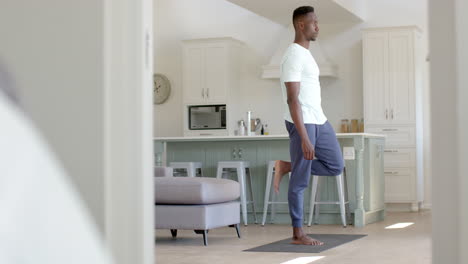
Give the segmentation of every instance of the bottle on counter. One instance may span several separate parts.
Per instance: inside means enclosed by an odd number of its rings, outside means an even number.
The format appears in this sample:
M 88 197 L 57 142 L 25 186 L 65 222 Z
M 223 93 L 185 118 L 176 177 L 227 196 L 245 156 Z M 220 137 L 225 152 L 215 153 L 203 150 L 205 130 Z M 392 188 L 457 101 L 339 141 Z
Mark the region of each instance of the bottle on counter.
M 264 126 L 262 125 L 260 133 L 262 135 L 264 135 Z
M 239 130 L 238 135 L 241 136 L 245 136 L 246 130 L 246 129 L 245 125 L 244 120 L 239 120 L 238 125 L 238 132 Z
M 264 124 L 262 127 L 263 131 L 264 136 L 265 135 L 269 135 L 269 133 L 268 124 Z
M 251 130 L 252 130 L 251 119 L 252 111 L 247 111 L 246 114 L 247 129 L 246 134 L 247 136 L 251 136 L 252 135 Z

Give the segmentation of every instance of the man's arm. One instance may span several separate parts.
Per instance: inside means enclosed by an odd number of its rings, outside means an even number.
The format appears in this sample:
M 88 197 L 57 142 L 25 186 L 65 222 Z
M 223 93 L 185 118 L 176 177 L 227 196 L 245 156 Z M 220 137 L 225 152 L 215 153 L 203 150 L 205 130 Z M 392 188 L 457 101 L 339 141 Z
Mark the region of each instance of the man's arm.
M 309 138 L 303 121 L 302 114 L 301 106 L 298 97 L 300 89 L 300 82 L 285 82 L 286 89 L 287 93 L 287 101 L 289 108 L 290 113 L 296 128 L 299 134 L 301 139 L 301 143 L 304 157 L 307 160 L 312 160 L 314 157 L 314 148 Z

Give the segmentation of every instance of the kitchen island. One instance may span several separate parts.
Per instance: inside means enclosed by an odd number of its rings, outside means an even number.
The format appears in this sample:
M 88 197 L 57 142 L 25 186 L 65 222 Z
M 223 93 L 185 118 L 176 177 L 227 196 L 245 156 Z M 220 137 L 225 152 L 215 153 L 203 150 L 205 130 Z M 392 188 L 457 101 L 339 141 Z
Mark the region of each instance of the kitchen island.
M 194 161 L 203 163 L 203 172 L 205 177 L 216 177 L 217 161 L 236 160 L 245 160 L 250 162 L 253 184 L 253 189 L 257 210 L 257 218 L 261 219 L 266 182 L 267 165 L 269 160 L 289 160 L 289 135 L 258 135 L 256 136 L 208 136 L 186 137 L 160 137 L 154 138 L 156 161 L 156 165 L 166 166 L 173 161 Z M 363 133 L 337 133 L 337 137 L 342 148 L 349 147 L 352 155 L 345 155 L 345 163 L 347 175 L 349 205 L 353 217 L 351 223 L 358 227 L 362 227 L 367 224 L 383 220 L 385 216 L 384 194 L 385 190 L 384 165 L 384 154 L 385 136 L 377 134 Z M 320 177 L 320 196 L 318 200 L 322 201 L 337 200 L 337 189 L 334 177 Z M 337 205 L 320 205 L 319 224 L 340 224 L 340 219 L 339 209 Z M 276 214 L 272 215 L 275 219 L 275 223 L 290 223 L 287 204 L 277 204 L 276 209 Z M 277 200 L 287 201 L 288 177 L 284 177 Z M 310 187 L 304 193 L 304 208 L 306 215 L 303 219 L 308 220 L 308 214 L 310 194 Z M 249 210 L 249 222 L 253 222 L 252 212 Z

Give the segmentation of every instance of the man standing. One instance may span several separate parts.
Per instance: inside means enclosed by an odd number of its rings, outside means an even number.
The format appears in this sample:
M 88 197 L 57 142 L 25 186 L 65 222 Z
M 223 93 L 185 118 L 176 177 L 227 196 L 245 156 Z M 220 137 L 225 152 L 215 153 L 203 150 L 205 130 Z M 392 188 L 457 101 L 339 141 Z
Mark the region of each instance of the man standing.
M 292 244 L 313 245 L 320 245 L 324 243 L 306 235 L 302 229 L 303 219 L 303 193 L 309 182 L 311 174 L 321 176 L 335 176 L 341 174 L 344 166 L 341 150 L 334 130 L 324 114 L 321 105 L 321 89 L 319 79 L 319 69 L 317 64 L 309 50 L 310 41 L 316 41 L 319 31 L 317 17 L 312 6 L 301 6 L 293 11 L 293 23 L 295 31 L 295 40 L 287 49 L 281 61 L 281 74 L 280 79 L 285 109 L 284 117 L 290 140 L 290 152 L 291 162 L 277 161 L 275 167 L 274 188 L 278 193 L 280 180 L 284 174 L 291 171 L 291 175 L 288 192 L 289 212 L 292 220 L 293 232 Z

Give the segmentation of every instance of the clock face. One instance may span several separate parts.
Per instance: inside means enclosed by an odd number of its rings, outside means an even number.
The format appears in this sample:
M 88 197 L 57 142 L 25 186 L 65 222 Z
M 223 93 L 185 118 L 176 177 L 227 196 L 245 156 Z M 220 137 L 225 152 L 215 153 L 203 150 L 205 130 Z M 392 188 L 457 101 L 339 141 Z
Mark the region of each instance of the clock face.
M 170 94 L 171 86 L 170 88 L 170 83 L 167 77 L 161 74 L 154 74 L 154 88 L 153 86 L 154 102 L 156 104 L 161 104 L 166 101 Z

